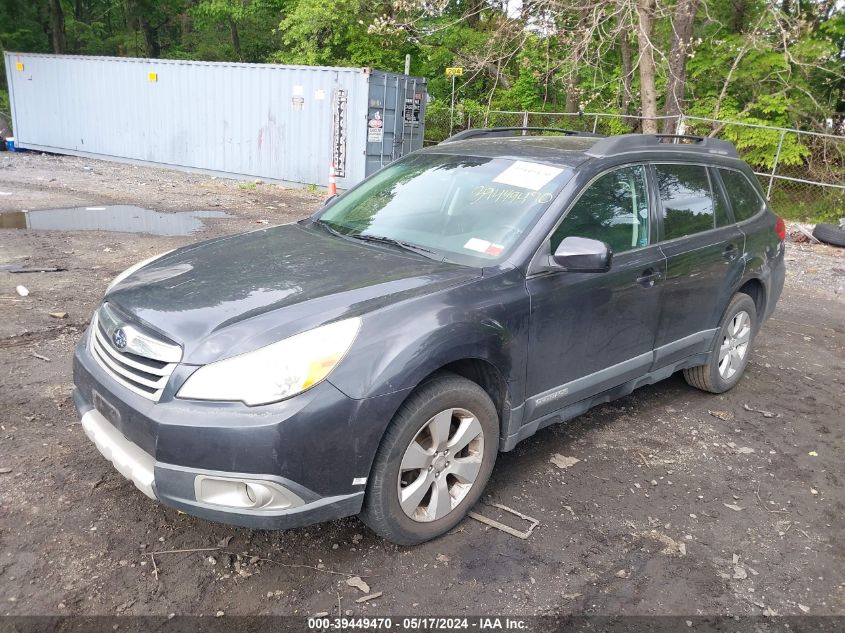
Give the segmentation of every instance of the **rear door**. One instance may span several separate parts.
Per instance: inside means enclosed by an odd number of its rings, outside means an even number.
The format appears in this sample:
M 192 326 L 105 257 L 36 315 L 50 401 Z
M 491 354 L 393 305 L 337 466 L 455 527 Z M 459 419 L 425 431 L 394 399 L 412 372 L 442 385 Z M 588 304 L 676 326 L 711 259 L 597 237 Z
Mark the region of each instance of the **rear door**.
M 707 350 L 733 290 L 741 279 L 744 268 L 744 236 L 734 223 L 731 212 L 720 187 L 716 186 L 707 166 L 682 163 L 656 163 L 651 166 L 660 219 L 660 247 L 667 260 L 667 274 L 663 290 L 661 311 L 655 344 L 655 368 Z
M 628 165 L 608 171 L 594 179 L 583 191 L 549 238 L 551 242 L 543 253 L 553 252 L 565 237 L 574 236 L 596 239 L 608 243 L 614 252 L 611 270 L 604 273 L 581 273 L 553 270 L 529 276 L 526 283 L 531 303 L 527 384 L 526 422 L 532 420 L 646 373 L 652 364 L 655 330 L 658 320 L 665 259 L 657 243 L 645 165 Z

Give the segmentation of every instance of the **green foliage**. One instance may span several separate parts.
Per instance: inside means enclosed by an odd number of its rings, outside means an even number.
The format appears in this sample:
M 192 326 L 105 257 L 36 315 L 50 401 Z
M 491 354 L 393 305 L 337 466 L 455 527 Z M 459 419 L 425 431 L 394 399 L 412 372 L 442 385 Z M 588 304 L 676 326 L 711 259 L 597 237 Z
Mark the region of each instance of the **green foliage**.
M 285 46 L 271 56 L 274 61 L 295 64 L 339 66 L 368 66 L 388 70 L 400 70 L 404 63 L 404 54 L 400 51 L 401 41 L 395 38 L 391 41 L 383 36 L 369 33 L 368 26 L 373 7 L 364 0 L 340 0 L 330 3 L 319 0 L 300 0 L 279 26 Z
M 778 163 L 783 166 L 800 165 L 810 153 L 809 148 L 802 144 L 798 135 L 793 133 L 784 133 L 782 146 L 779 130 L 729 125 L 724 128 L 722 137 L 734 143 L 744 159 L 752 165 L 768 169 L 772 168 L 781 144 Z M 747 112 L 736 112 L 728 111 L 725 118 L 738 122 L 766 126 L 789 126 L 788 110 L 789 104 L 785 97 L 778 95 L 760 95 L 751 106 L 746 108 Z
M 193 30 L 181 38 L 187 57 L 214 61 L 239 60 L 251 62 L 264 62 L 279 49 L 281 42 L 277 29 L 271 28 L 279 22 L 288 3 L 286 0 L 200 0 L 190 9 L 189 14 L 193 20 Z M 234 47 L 237 40 L 239 50 Z
M 4 137 L 11 132 L 11 122 L 9 100 L 9 96 L 7 90 L 0 89 L 0 144 L 4 144 Z
M 627 42 L 634 67 L 630 77 L 632 93 L 626 114 L 639 111 L 638 52 L 635 13 L 617 12 L 626 2 L 597 3 L 587 12 L 572 2 L 521 3 L 521 15 L 514 4 L 481 0 L 182 0 L 61 0 L 67 52 L 73 54 L 144 56 L 156 51 L 168 58 L 345 66 L 366 66 L 401 72 L 406 52 L 412 56 L 412 73 L 426 77 L 433 101 L 428 108 L 428 130 L 447 135 L 452 82 L 443 73 L 447 66 L 465 66 L 466 73 L 456 81 L 455 128 L 484 121 L 487 109 L 558 112 L 573 104 L 576 110 L 622 113 L 623 95 L 622 42 Z M 833 113 L 845 111 L 845 11 L 836 3 L 770 3 L 765 0 L 712 0 L 700 4 L 686 61 L 686 114 L 759 124 L 814 129 Z M 51 3 L 46 0 L 4 0 L 0 5 L 0 49 L 43 52 L 51 51 Z M 771 166 L 780 135 L 750 128 L 727 127 L 722 135 L 736 143 L 748 160 L 763 169 Z M 664 105 L 675 4 L 661 5 L 652 38 L 656 50 L 658 106 Z M 797 138 L 785 138 L 779 162 L 787 167 L 807 161 L 808 150 Z M 599 130 L 609 134 L 629 131 L 632 127 L 623 118 L 601 120 Z M 590 120 L 573 118 L 573 126 L 591 127 Z M 0 65 L 0 87 L 5 86 L 5 69 Z
M 541 89 L 528 64 L 519 67 L 517 78 L 509 89 L 500 91 L 495 102 L 496 109 L 509 110 L 541 110 L 543 106 Z
M 786 181 L 776 181 L 770 202 L 772 209 L 779 215 L 788 220 L 813 223 L 827 223 L 838 224 L 838 220 L 842 217 L 845 206 L 845 191 Z

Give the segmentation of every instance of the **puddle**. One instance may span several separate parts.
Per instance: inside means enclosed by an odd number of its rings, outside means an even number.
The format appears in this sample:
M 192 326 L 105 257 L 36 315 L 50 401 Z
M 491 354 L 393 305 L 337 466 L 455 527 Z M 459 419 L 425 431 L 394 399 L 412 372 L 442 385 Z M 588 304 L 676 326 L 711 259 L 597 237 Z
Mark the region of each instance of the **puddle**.
M 199 211 L 164 213 L 129 205 L 114 205 L 110 206 L 39 210 L 23 212 L 0 213 L 0 229 L 18 229 L 76 231 L 106 231 L 136 233 L 170 236 L 186 235 L 206 228 L 201 219 L 233 217 L 223 211 Z

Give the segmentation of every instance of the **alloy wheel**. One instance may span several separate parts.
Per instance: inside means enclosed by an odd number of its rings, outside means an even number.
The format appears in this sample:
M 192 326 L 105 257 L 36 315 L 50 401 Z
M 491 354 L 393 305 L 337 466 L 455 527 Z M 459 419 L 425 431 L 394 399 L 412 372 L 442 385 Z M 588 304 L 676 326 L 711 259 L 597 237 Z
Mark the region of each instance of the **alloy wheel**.
M 425 423 L 404 452 L 399 471 L 398 492 L 400 505 L 407 516 L 416 521 L 429 522 L 443 518 L 461 503 L 475 483 L 481 468 L 484 452 L 484 435 L 482 427 L 475 415 L 463 408 L 452 408 L 439 412 Z
M 742 309 L 733 317 L 725 333 L 719 352 L 719 374 L 723 380 L 729 380 L 741 369 L 749 346 L 751 335 L 751 319 L 748 313 Z

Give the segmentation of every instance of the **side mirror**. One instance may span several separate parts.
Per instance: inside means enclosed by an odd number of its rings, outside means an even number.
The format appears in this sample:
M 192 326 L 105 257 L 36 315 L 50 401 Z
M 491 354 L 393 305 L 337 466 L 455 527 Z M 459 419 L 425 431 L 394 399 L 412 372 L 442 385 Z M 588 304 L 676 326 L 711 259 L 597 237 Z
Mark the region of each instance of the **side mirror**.
M 554 264 L 568 271 L 575 272 L 606 272 L 610 270 L 612 259 L 612 250 L 607 243 L 593 239 L 571 236 L 563 239 L 552 257 Z

